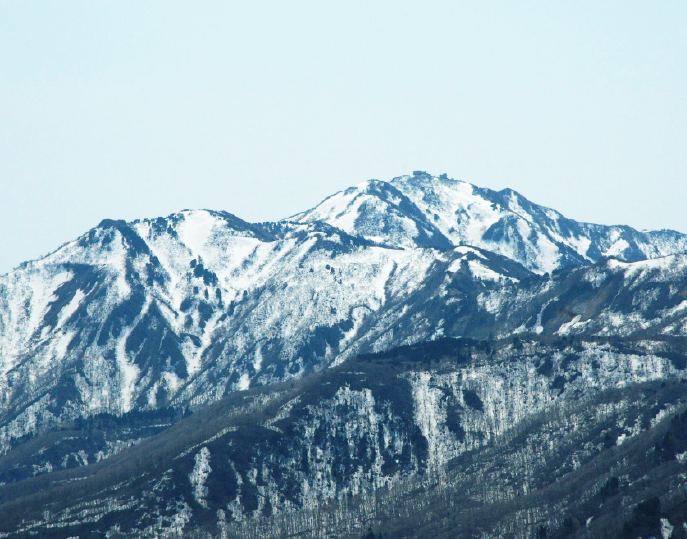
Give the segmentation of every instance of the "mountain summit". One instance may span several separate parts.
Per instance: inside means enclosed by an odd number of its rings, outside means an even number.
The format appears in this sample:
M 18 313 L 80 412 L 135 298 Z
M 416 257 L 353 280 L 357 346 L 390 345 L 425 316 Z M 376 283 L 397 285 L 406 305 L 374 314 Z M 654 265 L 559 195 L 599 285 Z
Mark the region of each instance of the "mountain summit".
M 333 195 L 314 208 L 294 216 L 286 221 L 305 222 L 323 221 L 348 233 L 399 247 L 433 247 L 444 250 L 448 246 L 468 245 L 492 251 L 517 261 L 536 273 L 550 272 L 562 267 L 587 264 L 609 256 L 628 261 L 659 257 L 687 250 L 687 240 L 684 234 L 672 231 L 640 232 L 627 226 L 608 226 L 577 222 L 566 218 L 556 211 L 533 203 L 511 189 L 496 191 L 477 187 L 466 182 L 450 179 L 444 175 L 437 177 L 417 170 L 414 175 L 397 177 L 389 182 L 371 180 Z

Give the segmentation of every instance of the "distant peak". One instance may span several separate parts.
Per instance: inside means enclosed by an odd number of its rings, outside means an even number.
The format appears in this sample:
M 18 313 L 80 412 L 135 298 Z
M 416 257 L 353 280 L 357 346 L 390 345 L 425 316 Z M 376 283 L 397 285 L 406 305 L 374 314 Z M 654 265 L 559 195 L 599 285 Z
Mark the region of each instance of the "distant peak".
M 426 171 L 416 170 L 410 175 L 404 175 L 392 178 L 389 183 L 403 183 L 407 182 L 412 183 L 456 183 L 464 183 L 463 181 L 450 178 L 447 173 L 442 173 L 439 175 L 432 174 Z
M 121 219 L 117 220 L 109 219 L 105 218 L 99 223 L 96 228 L 108 229 L 109 228 L 118 228 L 127 225 L 126 221 Z
M 434 175 L 425 171 L 419 170 L 415 170 L 409 178 L 428 179 L 448 180 L 452 180 L 452 178 L 449 178 L 447 173 L 443 173 L 437 176 Z
M 388 183 L 377 179 L 369 179 L 357 185 L 356 188 L 351 188 L 349 189 L 354 189 L 365 190 L 370 188 L 371 187 L 377 187 L 384 184 Z

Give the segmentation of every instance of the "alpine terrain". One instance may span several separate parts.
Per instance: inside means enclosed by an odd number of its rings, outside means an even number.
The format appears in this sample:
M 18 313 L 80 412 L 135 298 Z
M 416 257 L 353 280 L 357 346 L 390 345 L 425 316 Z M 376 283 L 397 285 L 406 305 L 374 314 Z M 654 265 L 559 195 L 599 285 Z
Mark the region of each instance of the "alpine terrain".
M 129 222 L 108 219 L 40 260 L 26 262 L 0 279 L 0 537 L 329 537 L 588 538 L 687 537 L 687 235 L 670 230 L 652 231 L 576 222 L 511 190 L 496 191 L 418 171 L 389 181 L 371 180 L 331 196 L 314 208 L 277 222 L 249 223 L 227 212 L 200 210 Z

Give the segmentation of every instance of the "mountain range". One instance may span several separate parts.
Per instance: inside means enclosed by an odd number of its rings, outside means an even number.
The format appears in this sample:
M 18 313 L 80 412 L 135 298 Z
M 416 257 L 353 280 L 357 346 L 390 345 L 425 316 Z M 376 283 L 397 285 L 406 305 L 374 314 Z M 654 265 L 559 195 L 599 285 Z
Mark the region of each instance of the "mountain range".
M 507 189 L 499 192 L 418 171 L 387 182 L 372 180 L 329 197 L 314 208 L 277 222 L 249 223 L 227 212 L 201 210 L 130 222 L 106 219 L 82 236 L 0 278 L 0 536 L 111 537 L 358 537 L 381 533 L 386 537 L 687 537 L 687 346 L 687 235 L 673 231 L 637 231 L 630 227 L 579 223 Z

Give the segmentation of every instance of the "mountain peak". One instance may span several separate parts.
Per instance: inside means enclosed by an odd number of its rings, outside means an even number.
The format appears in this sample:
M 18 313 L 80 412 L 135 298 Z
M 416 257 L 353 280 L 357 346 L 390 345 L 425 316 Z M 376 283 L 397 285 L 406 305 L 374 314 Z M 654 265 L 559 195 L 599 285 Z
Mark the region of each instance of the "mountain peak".
M 370 180 L 329 197 L 315 208 L 292 217 L 293 221 L 323 221 L 350 234 L 402 248 L 425 247 L 430 246 L 443 249 L 459 245 L 471 245 L 495 252 L 519 262 L 532 271 L 543 274 L 565 266 L 576 266 L 594 262 L 604 255 L 613 255 L 629 260 L 660 256 L 687 248 L 687 236 L 663 231 L 641 233 L 628 226 L 612 227 L 576 222 L 549 208 L 533 203 L 515 190 L 508 188 L 497 191 L 478 187 L 461 180 L 450 179 L 446 174 L 435 176 L 417 169 L 413 174 L 396 177 L 389 182 Z

